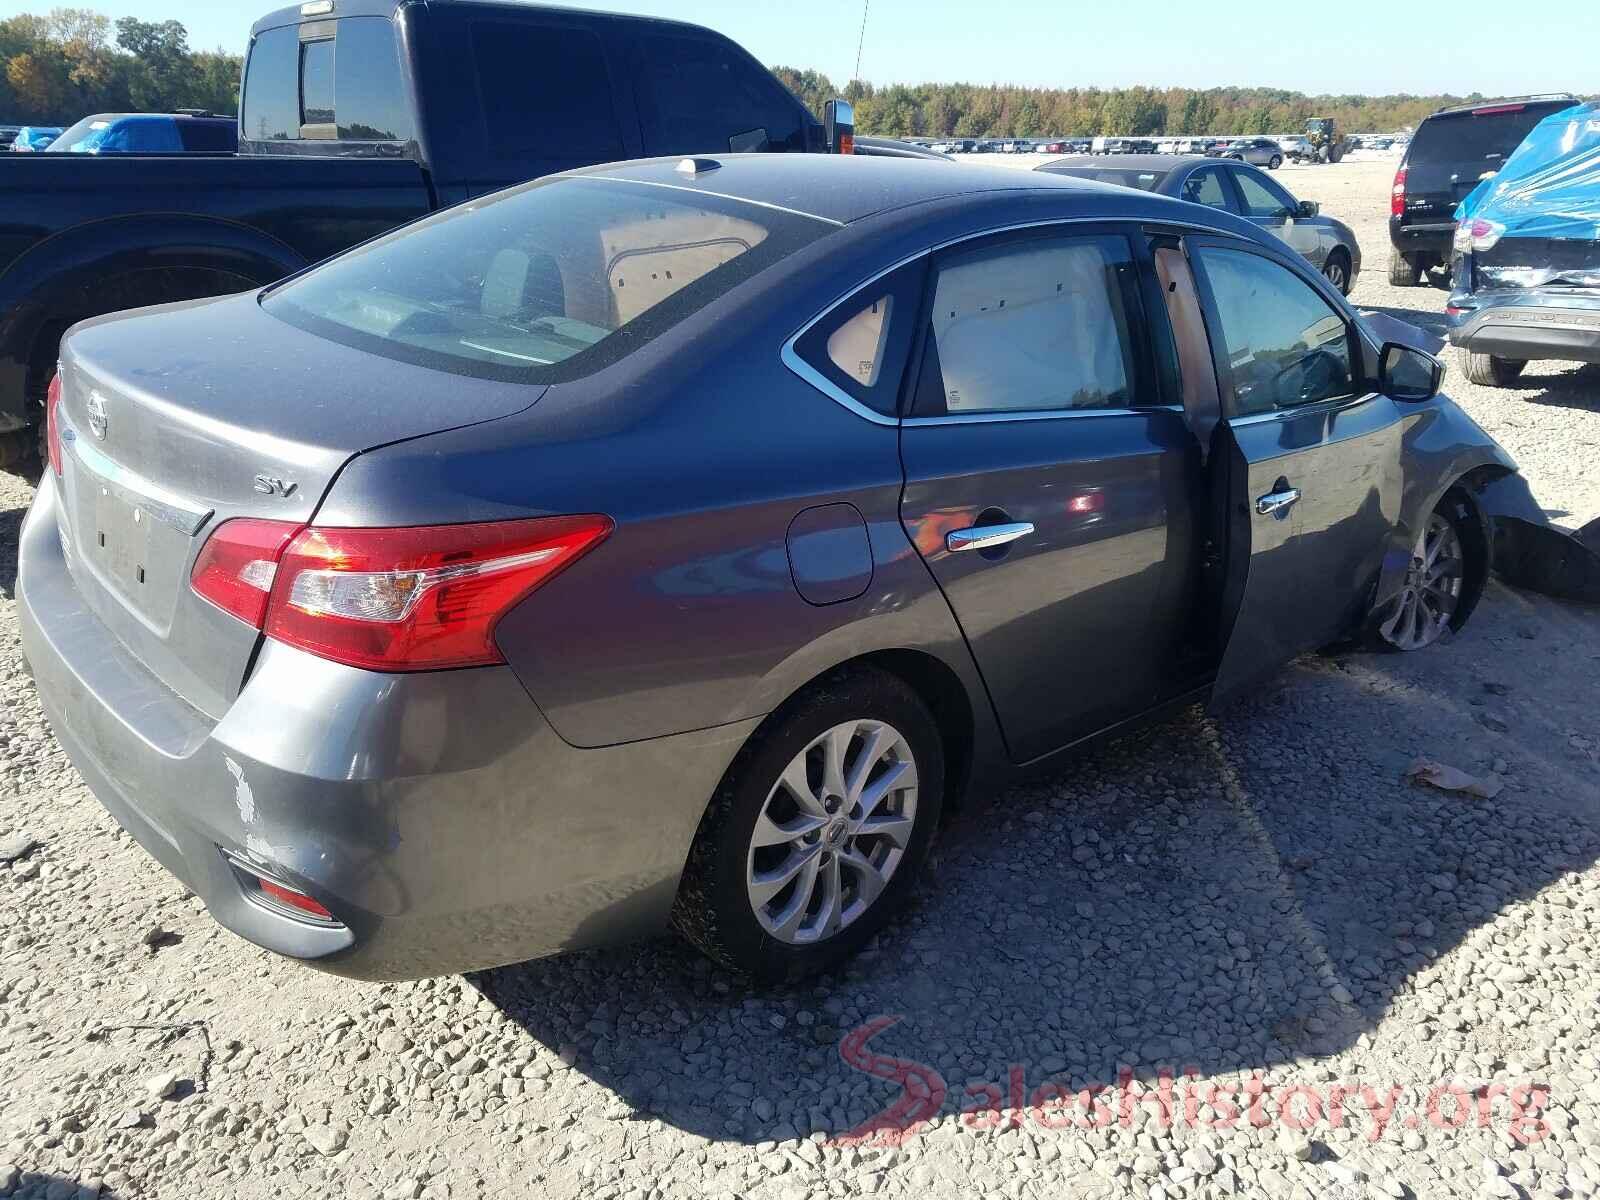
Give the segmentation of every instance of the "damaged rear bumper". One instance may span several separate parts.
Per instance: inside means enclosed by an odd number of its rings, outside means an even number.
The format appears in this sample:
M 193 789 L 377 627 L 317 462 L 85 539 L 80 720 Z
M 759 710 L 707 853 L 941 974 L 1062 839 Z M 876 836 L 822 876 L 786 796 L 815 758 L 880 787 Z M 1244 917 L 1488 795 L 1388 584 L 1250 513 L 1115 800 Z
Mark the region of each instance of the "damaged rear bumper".
M 1517 361 L 1552 360 L 1600 364 L 1600 295 L 1553 294 L 1532 291 L 1520 294 L 1458 294 L 1450 299 L 1454 325 L 1449 336 L 1452 343 L 1469 351 Z

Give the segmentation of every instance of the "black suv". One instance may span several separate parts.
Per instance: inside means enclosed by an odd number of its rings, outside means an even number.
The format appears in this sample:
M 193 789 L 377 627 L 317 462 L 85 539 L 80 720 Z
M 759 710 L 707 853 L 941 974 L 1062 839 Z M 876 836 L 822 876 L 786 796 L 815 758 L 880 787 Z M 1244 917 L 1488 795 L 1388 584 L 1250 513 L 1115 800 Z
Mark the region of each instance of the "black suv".
M 1574 95 L 1564 93 L 1506 99 L 1443 109 L 1426 118 L 1417 129 L 1393 181 L 1389 227 L 1393 249 L 1388 280 L 1394 286 L 1415 286 L 1423 281 L 1430 267 L 1449 265 L 1456 207 L 1485 175 L 1493 175 L 1539 121 L 1545 117 L 1580 102 Z

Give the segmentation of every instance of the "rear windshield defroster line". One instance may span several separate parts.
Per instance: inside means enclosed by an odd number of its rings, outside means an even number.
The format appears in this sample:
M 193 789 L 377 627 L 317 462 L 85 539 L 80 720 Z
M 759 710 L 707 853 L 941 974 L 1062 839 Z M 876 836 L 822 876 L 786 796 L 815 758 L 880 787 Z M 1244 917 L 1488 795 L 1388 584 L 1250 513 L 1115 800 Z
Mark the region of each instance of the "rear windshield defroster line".
M 542 180 L 461 205 L 368 243 L 263 293 L 261 307 L 272 316 L 327 339 L 385 357 L 462 375 L 515 382 L 554 383 L 585 376 L 628 355 L 737 285 L 838 227 L 833 222 L 716 195 L 620 180 L 565 177 Z

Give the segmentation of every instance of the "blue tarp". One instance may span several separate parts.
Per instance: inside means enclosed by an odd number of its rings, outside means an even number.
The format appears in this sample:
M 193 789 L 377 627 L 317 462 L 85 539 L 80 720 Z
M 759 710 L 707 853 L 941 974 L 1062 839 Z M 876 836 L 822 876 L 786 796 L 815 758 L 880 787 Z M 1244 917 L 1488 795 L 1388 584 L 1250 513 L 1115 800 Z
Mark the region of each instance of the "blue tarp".
M 1478 217 L 1504 225 L 1504 236 L 1600 241 L 1600 100 L 1559 111 L 1540 122 L 1509 157 L 1497 174 L 1479 184 L 1461 203 L 1456 212 L 1457 221 Z

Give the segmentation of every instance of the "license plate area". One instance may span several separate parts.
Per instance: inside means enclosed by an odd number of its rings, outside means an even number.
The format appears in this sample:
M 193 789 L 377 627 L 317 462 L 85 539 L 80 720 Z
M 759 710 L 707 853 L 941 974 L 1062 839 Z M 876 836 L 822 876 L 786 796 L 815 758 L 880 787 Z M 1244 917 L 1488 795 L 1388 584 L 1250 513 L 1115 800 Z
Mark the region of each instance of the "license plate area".
M 71 536 L 86 598 L 108 620 L 116 609 L 128 614 L 160 637 L 168 633 L 187 570 L 192 540 L 211 512 L 125 469 L 73 431 L 65 458 L 67 491 L 72 498 Z
M 146 587 L 149 574 L 151 520 L 138 505 L 117 494 L 108 486 L 100 486 L 92 507 L 94 532 L 85 550 L 93 557 L 98 572 L 126 595 L 135 596 Z

